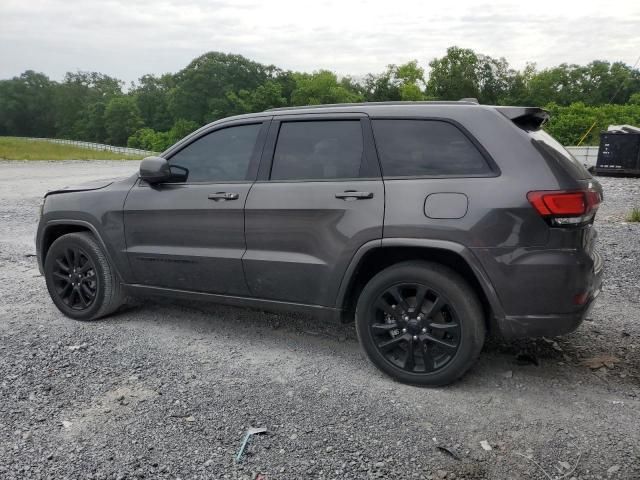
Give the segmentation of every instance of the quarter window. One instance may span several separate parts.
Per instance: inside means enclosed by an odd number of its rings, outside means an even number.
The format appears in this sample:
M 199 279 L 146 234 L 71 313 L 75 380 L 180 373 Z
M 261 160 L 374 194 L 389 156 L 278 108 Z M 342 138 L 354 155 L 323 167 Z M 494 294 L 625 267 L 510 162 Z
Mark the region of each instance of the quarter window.
M 359 120 L 348 120 L 326 121 L 315 121 L 283 122 L 280 127 L 274 154 L 270 178 L 274 180 L 335 179 L 342 178 L 358 178 L 364 153 L 363 144 L 362 128 Z
M 247 179 L 247 174 L 256 143 L 261 124 L 234 126 L 212 132 L 196 140 L 171 157 L 170 161 L 171 165 L 188 169 L 187 182 L 213 182 L 242 181 Z
M 484 157 L 472 142 L 453 124 L 442 121 L 423 120 L 383 119 L 372 121 L 376 144 L 384 176 L 389 177 L 426 176 L 464 176 L 485 175 L 492 173 Z

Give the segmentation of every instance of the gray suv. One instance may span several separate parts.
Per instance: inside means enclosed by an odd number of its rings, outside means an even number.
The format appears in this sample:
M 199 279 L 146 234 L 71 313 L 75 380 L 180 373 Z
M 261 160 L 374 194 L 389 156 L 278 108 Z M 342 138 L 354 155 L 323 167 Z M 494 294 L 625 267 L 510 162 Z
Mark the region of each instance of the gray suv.
M 199 129 L 158 156 L 142 160 L 138 176 L 49 192 L 45 198 L 36 238 L 38 260 L 53 302 L 68 318 L 94 320 L 118 309 L 126 296 L 156 294 L 253 307 L 313 312 L 342 321 L 354 321 L 361 346 L 375 366 L 403 383 L 434 386 L 448 384 L 463 375 L 477 359 L 489 330 L 510 337 L 564 334 L 578 328 L 600 290 L 602 262 L 595 249 L 594 215 L 602 198 L 601 186 L 564 148 L 540 128 L 549 116 L 539 108 L 483 106 L 471 101 L 350 104 L 281 109 L 223 119 Z

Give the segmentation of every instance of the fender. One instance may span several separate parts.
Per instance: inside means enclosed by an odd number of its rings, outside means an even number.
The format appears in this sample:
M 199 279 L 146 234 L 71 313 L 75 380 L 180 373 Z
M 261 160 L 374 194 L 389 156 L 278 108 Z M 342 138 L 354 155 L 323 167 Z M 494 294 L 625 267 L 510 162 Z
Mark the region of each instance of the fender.
M 470 249 L 461 244 L 452 241 L 414 238 L 383 238 L 365 243 L 357 250 L 347 268 L 340 285 L 336 302 L 336 307 L 343 305 L 351 279 L 364 256 L 375 249 L 391 247 L 400 247 L 423 248 L 443 250 L 459 255 L 469 266 L 479 283 L 491 307 L 493 315 L 496 319 L 503 319 L 505 314 L 496 291 L 480 263 Z
M 52 227 L 60 225 L 69 225 L 80 226 L 91 231 L 99 243 L 112 268 L 113 268 L 120 281 L 124 283 L 124 279 L 111 253 L 98 230 L 93 224 L 85 220 L 71 219 L 56 219 L 47 221 L 42 230 L 38 235 L 36 241 L 38 264 L 41 273 L 43 273 L 44 261 L 44 255 L 42 241 L 47 231 Z

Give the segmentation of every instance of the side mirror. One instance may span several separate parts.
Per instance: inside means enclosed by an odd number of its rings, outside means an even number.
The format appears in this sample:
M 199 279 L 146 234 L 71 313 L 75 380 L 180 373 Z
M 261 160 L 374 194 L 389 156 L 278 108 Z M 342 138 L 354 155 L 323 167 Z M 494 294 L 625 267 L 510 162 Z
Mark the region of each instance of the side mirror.
M 188 174 L 188 170 L 184 168 L 176 166 L 170 166 L 166 159 L 157 156 L 145 157 L 141 162 L 139 174 L 140 178 L 151 184 L 155 184 L 170 181 L 185 181 Z M 179 173 L 172 171 L 172 167 L 183 171 Z

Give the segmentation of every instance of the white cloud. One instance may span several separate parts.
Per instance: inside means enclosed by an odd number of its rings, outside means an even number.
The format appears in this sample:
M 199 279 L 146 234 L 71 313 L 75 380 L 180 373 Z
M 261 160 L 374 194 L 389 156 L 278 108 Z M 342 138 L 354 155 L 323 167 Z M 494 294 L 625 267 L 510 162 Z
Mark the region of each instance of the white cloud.
M 608 6 L 599 1 L 579 1 L 538 0 L 534 2 L 515 2 L 501 1 L 482 4 L 472 0 L 460 0 L 448 3 L 412 0 L 381 1 L 320 0 L 312 2 L 301 0 L 193 0 L 186 2 L 175 0 L 48 0 L 1 0 L 0 9 L 0 78 L 8 78 L 30 68 L 60 79 L 66 71 L 85 70 L 100 71 L 131 82 L 146 73 L 176 72 L 201 53 L 213 50 L 238 53 L 255 60 L 289 69 L 309 71 L 323 68 L 354 75 L 380 71 L 388 64 L 417 59 L 425 66 L 432 58 L 443 55 L 447 46 L 458 45 L 493 56 L 504 56 L 516 68 L 533 61 L 542 67 L 563 63 L 585 63 L 594 59 L 619 60 L 632 63 L 640 53 L 640 3 L 635 0 L 622 0 Z

